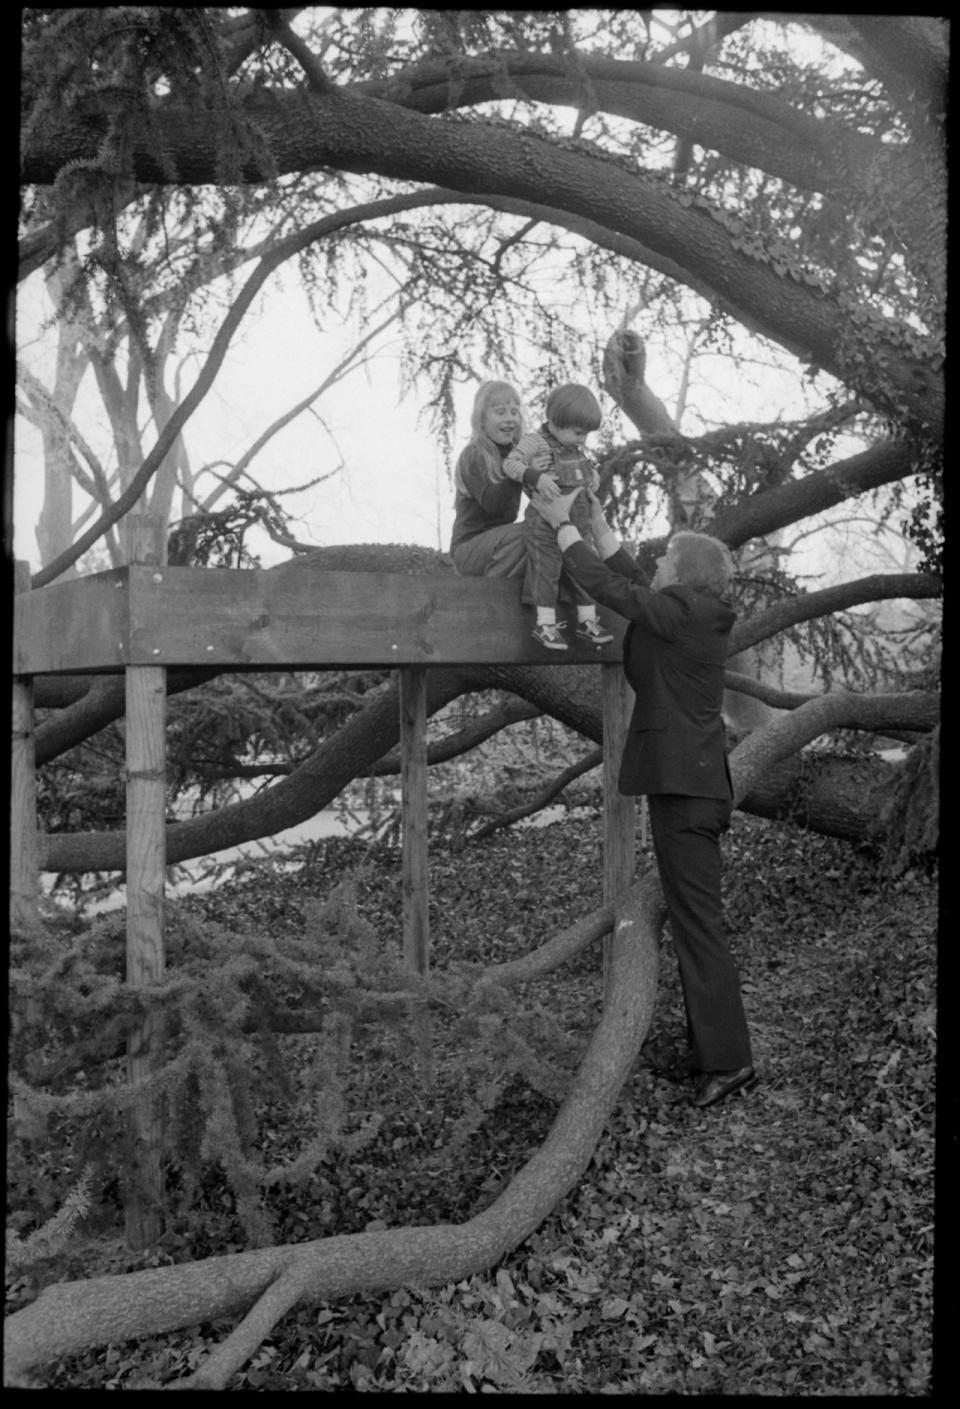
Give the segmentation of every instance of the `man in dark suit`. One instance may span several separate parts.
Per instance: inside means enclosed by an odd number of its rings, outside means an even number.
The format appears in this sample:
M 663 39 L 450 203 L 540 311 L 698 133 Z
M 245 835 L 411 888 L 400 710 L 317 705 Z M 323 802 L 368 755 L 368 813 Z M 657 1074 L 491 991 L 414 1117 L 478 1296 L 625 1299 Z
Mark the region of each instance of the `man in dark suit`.
M 636 697 L 619 775 L 619 790 L 626 795 L 646 795 L 656 858 L 679 965 L 691 1049 L 683 1064 L 688 1074 L 698 1074 L 693 1103 L 703 1108 L 755 1084 L 756 1078 L 736 966 L 723 934 L 719 835 L 729 826 L 733 800 L 722 715 L 724 669 L 735 613 L 728 599 L 734 567 L 727 546 L 707 535 L 682 531 L 673 535 L 650 583 L 610 529 L 595 501 L 592 527 L 600 556 L 591 552 L 569 520 L 570 495 L 547 503 L 534 499 L 543 517 L 556 528 L 565 569 L 598 601 L 630 622 L 624 641 L 624 671 Z

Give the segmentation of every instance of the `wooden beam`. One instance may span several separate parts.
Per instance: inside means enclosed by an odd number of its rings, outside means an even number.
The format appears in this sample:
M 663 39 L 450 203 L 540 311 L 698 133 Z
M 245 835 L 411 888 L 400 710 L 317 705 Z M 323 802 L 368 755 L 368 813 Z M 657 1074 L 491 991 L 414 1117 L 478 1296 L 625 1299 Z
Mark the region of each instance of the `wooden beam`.
M 11 931 L 34 932 L 41 927 L 39 911 L 39 847 L 36 790 L 33 682 L 30 675 L 14 675 L 12 683 L 11 723 L 10 882 L 10 905 L 9 916 Z M 28 562 L 17 561 L 14 570 L 14 587 L 17 594 L 29 592 L 30 571 Z
M 426 671 L 418 667 L 406 667 L 400 671 L 399 686 L 400 712 L 402 863 L 403 946 L 406 964 L 415 973 L 425 975 L 429 968 L 428 800 L 427 796 L 426 701 Z
M 133 987 L 148 987 L 162 978 L 165 970 L 165 937 L 164 933 L 166 804 L 165 780 L 166 671 L 163 666 L 134 666 L 126 670 L 126 980 Z M 125 1214 L 127 1244 L 139 1251 L 154 1244 L 163 1232 L 162 1106 L 155 1095 L 143 1094 L 130 1110 L 130 1131 L 133 1145 L 132 1186 L 126 1195 Z M 156 1018 L 149 1014 L 128 1039 L 127 1070 L 130 1085 L 148 1080 L 158 1062 Z M 142 520 L 133 550 L 143 557 L 161 554 L 159 526 Z
M 128 589 L 129 568 L 121 569 L 55 583 L 41 589 L 18 595 L 14 603 L 14 671 L 21 674 L 74 673 L 123 669 L 129 632 Z
M 412 574 L 321 570 L 299 562 L 295 569 L 247 570 L 152 567 L 140 565 L 31 592 L 16 621 L 17 671 L 34 674 L 116 670 L 125 665 L 214 666 L 229 670 L 364 667 L 469 664 L 571 664 L 620 661 L 624 623 L 601 608 L 600 617 L 615 636 L 613 642 L 600 648 L 574 638 L 561 658 L 532 641 L 533 609 L 522 605 L 518 580 L 463 578 L 444 572 Z
M 399 677 L 401 777 L 403 953 L 406 968 L 421 977 L 429 973 L 430 927 L 429 912 L 428 835 L 427 700 L 426 669 L 418 666 L 400 668 Z M 407 1006 L 420 1082 L 426 1090 L 432 1088 L 434 1075 L 432 1020 L 428 1003 L 423 998 L 413 998 Z

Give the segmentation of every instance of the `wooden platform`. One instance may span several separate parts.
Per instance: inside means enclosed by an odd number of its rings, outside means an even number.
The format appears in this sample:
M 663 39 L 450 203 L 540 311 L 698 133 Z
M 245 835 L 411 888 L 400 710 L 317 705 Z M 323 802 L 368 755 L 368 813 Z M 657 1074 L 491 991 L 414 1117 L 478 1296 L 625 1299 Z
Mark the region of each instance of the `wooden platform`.
M 178 666 L 216 665 L 228 670 L 368 668 L 405 665 L 618 663 L 622 657 L 623 621 L 599 608 L 600 618 L 616 639 L 602 648 L 575 639 L 572 627 L 567 633 L 571 645 L 565 653 L 546 650 L 532 639 L 533 609 L 520 603 L 520 580 L 463 578 L 448 574 L 324 571 L 302 561 L 267 570 L 132 566 L 54 584 L 15 597 L 13 672 L 20 675 L 118 672 L 131 665 Z M 575 619 L 574 609 L 561 609 L 557 615 Z
M 12 924 L 38 924 L 40 851 L 36 801 L 33 676 L 62 673 L 121 673 L 125 676 L 126 846 L 126 978 L 133 987 L 150 987 L 165 973 L 166 812 L 165 799 L 167 667 L 209 666 L 225 671 L 397 667 L 401 772 L 403 953 L 410 972 L 424 976 L 429 971 L 429 914 L 426 679 L 429 667 L 462 664 L 599 664 L 604 746 L 603 898 L 610 903 L 632 883 L 635 860 L 634 799 L 619 796 L 615 775 L 630 712 L 630 691 L 620 667 L 624 622 L 599 611 L 615 640 L 600 648 L 574 639 L 566 652 L 548 651 L 533 640 L 534 611 L 520 601 L 520 582 L 421 572 L 326 571 L 303 559 L 266 571 L 151 566 L 145 552 L 131 566 L 30 590 L 28 564 L 15 564 L 10 888 Z M 147 1087 L 132 1102 L 128 1118 L 136 1169 L 126 1210 L 128 1244 L 140 1250 L 155 1242 L 163 1227 L 162 1110 Z M 154 1020 L 149 1014 L 127 1040 L 127 1066 L 132 1085 L 148 1079 L 159 1061 Z

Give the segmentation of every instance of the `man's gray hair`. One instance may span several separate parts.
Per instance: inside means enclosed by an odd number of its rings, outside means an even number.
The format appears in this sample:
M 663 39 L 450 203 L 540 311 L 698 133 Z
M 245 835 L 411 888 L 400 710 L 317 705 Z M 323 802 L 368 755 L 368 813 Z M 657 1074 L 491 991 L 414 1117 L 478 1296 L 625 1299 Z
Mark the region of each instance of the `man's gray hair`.
M 688 530 L 680 530 L 671 537 L 668 547 L 674 551 L 679 581 L 684 585 L 708 592 L 717 597 L 724 597 L 728 595 L 735 572 L 734 560 L 726 544 L 708 535 Z

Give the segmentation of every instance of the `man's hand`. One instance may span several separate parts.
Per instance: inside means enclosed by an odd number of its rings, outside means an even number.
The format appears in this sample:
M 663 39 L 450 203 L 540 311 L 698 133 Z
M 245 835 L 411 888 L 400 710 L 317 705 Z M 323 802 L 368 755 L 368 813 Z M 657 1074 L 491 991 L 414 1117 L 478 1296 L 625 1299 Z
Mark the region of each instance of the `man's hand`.
M 581 492 L 580 488 L 564 495 L 557 494 L 554 484 L 554 495 L 545 497 L 541 492 L 541 487 L 545 481 L 541 480 L 536 493 L 532 496 L 531 501 L 539 514 L 554 528 L 569 518 L 570 509 L 573 502 Z
M 591 531 L 596 538 L 612 532 L 610 525 L 606 521 L 600 502 L 593 490 L 585 490 L 590 510 L 590 525 Z
M 559 493 L 559 486 L 555 478 L 545 473 L 537 480 L 535 493 L 532 497 L 535 501 L 538 496 L 542 496 L 545 503 L 554 501 Z

